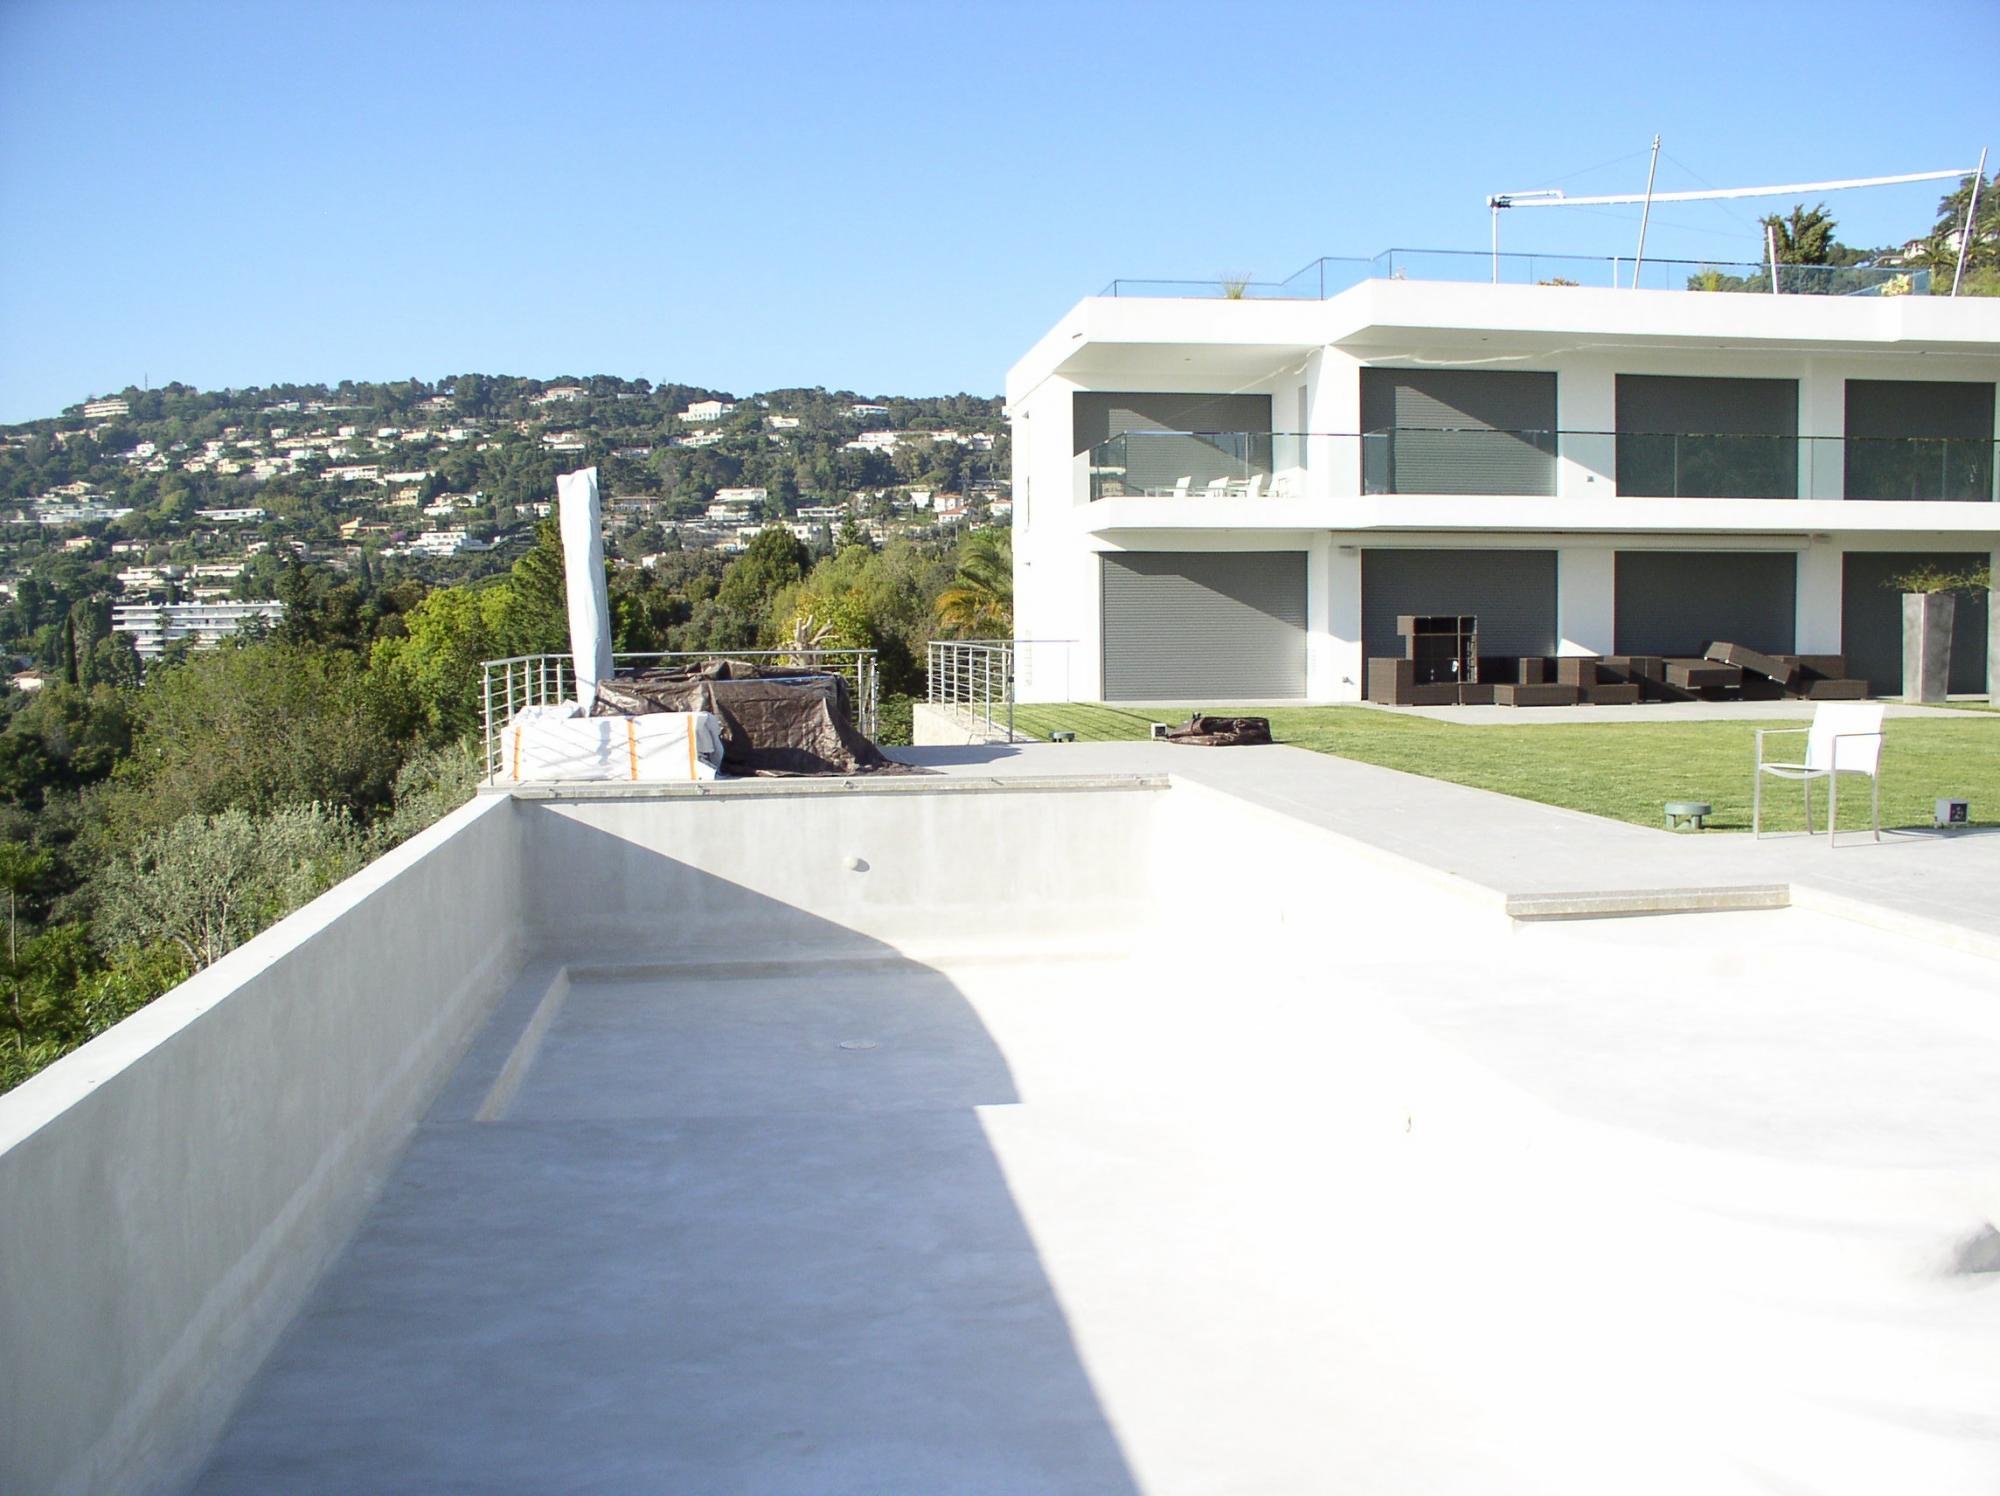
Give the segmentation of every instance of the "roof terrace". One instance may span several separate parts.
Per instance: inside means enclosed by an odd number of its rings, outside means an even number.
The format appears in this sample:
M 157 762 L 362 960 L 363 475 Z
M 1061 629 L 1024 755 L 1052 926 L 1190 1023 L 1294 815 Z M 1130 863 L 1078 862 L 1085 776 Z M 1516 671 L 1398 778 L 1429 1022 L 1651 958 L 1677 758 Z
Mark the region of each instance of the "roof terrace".
M 1279 282 L 1219 276 L 1208 280 L 1116 278 L 1099 294 L 1110 297 L 1282 300 L 1324 300 L 1371 279 L 1764 294 L 1839 296 L 1931 295 L 1934 279 L 1927 269 L 1898 266 L 1831 266 L 1569 255 L 1393 248 L 1371 257 L 1321 257 Z

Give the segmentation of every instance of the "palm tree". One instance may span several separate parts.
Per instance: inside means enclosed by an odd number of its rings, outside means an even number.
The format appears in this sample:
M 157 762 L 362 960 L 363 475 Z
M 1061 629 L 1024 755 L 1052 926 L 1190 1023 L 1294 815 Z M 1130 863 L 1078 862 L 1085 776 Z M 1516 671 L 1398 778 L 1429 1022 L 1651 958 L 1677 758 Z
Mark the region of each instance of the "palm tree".
M 1010 638 L 1013 628 L 1011 531 L 984 528 L 968 533 L 960 543 L 954 580 L 935 600 L 934 613 L 941 627 L 952 637 Z
M 1829 263 L 1835 243 L 1833 236 L 1836 224 L 1822 203 L 1808 211 L 1802 203 L 1796 204 L 1788 216 L 1769 215 L 1760 221 L 1776 231 L 1777 262 L 1784 264 L 1823 265 Z

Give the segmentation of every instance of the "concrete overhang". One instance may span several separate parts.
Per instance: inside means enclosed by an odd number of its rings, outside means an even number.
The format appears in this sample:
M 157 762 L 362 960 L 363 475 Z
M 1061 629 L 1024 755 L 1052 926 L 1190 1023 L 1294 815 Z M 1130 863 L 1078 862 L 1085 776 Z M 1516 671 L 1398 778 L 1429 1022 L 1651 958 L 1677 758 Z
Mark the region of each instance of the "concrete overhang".
M 1513 357 L 1627 349 L 1823 353 L 1882 351 L 1935 356 L 1948 367 L 1963 359 L 2000 359 L 2000 299 L 1931 297 L 1834 297 L 1368 280 L 1326 300 L 1238 300 L 1191 298 L 1095 297 L 1078 302 L 1009 372 L 1008 394 L 1013 401 L 1051 375 L 1099 385 L 1186 373 L 1241 383 L 1273 374 L 1329 344 L 1365 358 L 1421 357 L 1426 349 L 1449 348 L 1460 362 L 1468 349 Z
M 1642 499 L 1587 500 L 1485 496 L 1417 497 L 1399 495 L 1260 500 L 1145 498 L 1104 499 L 1072 510 L 1079 533 L 1102 537 L 1143 532 L 1201 532 L 1390 531 L 1440 534 L 1510 532 L 1637 535 L 1760 534 L 1805 538 L 1815 534 L 1920 535 L 1930 544 L 1954 542 L 1973 548 L 2000 548 L 2000 509 L 1990 504 L 1818 500 Z
M 1136 379 L 1150 380 L 1198 369 L 1202 377 L 1242 383 L 1265 377 L 1304 359 L 1327 341 L 1320 333 L 1327 302 L 1092 297 L 1079 302 L 1008 372 L 1007 397 L 1013 403 L 1048 377 L 1063 377 L 1087 384 Z
M 1325 304 L 1334 317 L 1326 339 L 1350 352 L 1375 356 L 1411 344 L 1447 344 L 1462 351 L 1469 341 L 1501 352 L 1546 354 L 1627 348 L 1684 349 L 1717 352 L 1802 352 L 1884 351 L 1986 359 L 2000 358 L 2000 300 L 1933 297 L 1836 297 L 1407 282 L 1376 280 L 1352 288 Z

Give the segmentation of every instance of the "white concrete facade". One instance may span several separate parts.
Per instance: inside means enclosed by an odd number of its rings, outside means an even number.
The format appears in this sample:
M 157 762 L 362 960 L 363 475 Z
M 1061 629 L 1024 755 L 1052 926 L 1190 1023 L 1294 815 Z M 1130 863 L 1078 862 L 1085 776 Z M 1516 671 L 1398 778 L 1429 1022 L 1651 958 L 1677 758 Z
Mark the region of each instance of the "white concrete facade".
M 1844 498 L 1847 383 L 1854 380 L 2000 385 L 2000 303 L 1939 297 L 1766 296 L 1373 280 L 1321 301 L 1095 297 L 1080 302 L 1010 370 L 1006 396 L 1013 423 L 1016 634 L 1026 640 L 1066 640 L 1062 686 L 1025 660 L 1018 689 L 1023 700 L 1104 699 L 1099 555 L 1108 552 L 1271 550 L 1304 552 L 1308 576 L 1307 701 L 1349 702 L 1362 696 L 1361 550 L 1527 548 L 1556 551 L 1558 653 L 1614 653 L 1617 551 L 1778 551 L 1796 557 L 1796 652 L 1841 652 L 1843 558 L 1861 551 L 2000 554 L 2000 503 Z M 1361 371 L 1372 367 L 1536 371 L 1555 375 L 1557 441 L 1551 495 L 1368 493 L 1362 469 Z M 1794 498 L 1622 497 L 1617 493 L 1617 381 L 1621 375 L 1701 376 L 1796 381 L 1798 492 Z M 1075 426 L 1076 397 L 1093 393 L 1269 396 L 1273 470 L 1266 490 L 1225 496 L 1161 494 L 1091 498 L 1090 459 Z M 1988 649 L 1988 674 L 2000 673 L 2000 646 Z

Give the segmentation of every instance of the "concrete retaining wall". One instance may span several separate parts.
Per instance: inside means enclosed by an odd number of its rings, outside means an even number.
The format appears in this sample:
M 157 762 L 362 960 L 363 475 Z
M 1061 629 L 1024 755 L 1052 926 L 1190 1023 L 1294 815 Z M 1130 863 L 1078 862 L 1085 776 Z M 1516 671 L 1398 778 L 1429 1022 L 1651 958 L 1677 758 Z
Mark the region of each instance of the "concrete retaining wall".
M 997 713 L 998 724 L 990 727 L 972 713 L 926 703 L 915 703 L 912 709 L 912 742 L 914 746 L 961 746 L 1011 742 L 1005 723 L 1004 707 Z
M 730 786 L 691 805 L 686 798 L 637 795 L 524 802 L 531 865 L 560 872 L 537 887 L 529 925 L 537 949 L 560 960 L 585 960 L 611 951 L 621 958 L 740 960 L 764 953 L 794 958 L 887 945 L 909 955 L 1012 949 L 1025 941 L 1102 945 L 1128 939 L 1146 915 L 1160 784 L 1093 779 L 1065 788 L 1042 784 L 910 779 L 863 788 L 848 782 L 792 783 L 759 794 L 756 786 Z
M 521 956 L 520 807 L 495 797 L 465 807 L 0 1100 L 0 1377 L 0 1491 L 29 1494 L 174 1491 L 192 1477 L 252 1374 L 367 1209 L 413 1126 Z

